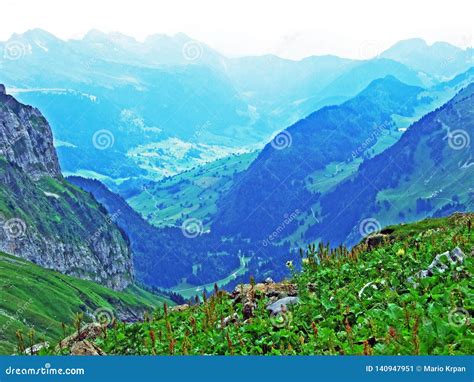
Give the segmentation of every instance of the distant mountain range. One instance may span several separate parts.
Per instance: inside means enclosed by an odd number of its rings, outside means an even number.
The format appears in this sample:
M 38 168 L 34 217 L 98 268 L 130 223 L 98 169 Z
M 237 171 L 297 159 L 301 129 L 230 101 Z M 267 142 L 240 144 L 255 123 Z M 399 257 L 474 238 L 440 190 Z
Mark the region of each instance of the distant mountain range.
M 364 227 L 364 221 L 375 223 L 377 229 L 395 223 L 413 221 L 430 216 L 438 217 L 445 216 L 457 211 L 472 211 L 474 203 L 474 147 L 471 140 L 474 135 L 474 82 L 441 107 L 428 114 L 412 125 L 396 144 L 373 158 L 362 163 L 357 172 L 321 197 L 319 201 L 321 220 L 318 224 L 314 224 L 305 234 L 305 238 L 312 241 L 318 238 L 337 243 L 345 242 L 353 244 L 369 233 Z
M 214 219 L 217 212 L 217 202 L 228 190 L 236 179 L 240 179 L 236 175 L 245 170 L 257 155 L 258 151 L 253 153 L 231 156 L 205 165 L 201 165 L 175 176 L 168 177 L 158 182 L 145 181 L 126 181 L 113 188 L 126 198 L 128 203 L 148 220 L 157 226 L 167 226 L 180 225 L 184 219 L 191 217 L 201 219 L 205 225 L 209 226 Z M 398 140 L 406 128 L 425 114 L 445 103 L 464 87 L 474 80 L 474 67 L 448 81 L 440 83 L 419 93 L 418 100 L 414 102 L 415 107 L 408 117 L 394 114 L 390 117 L 393 122 L 392 129 L 375 130 L 371 141 L 377 153 Z M 309 180 L 314 181 L 311 189 L 324 188 L 329 185 L 336 183 L 356 169 L 362 160 L 362 156 L 373 155 L 366 147 L 358 153 L 359 157 L 347 166 L 343 163 L 333 163 L 329 165 L 322 171 L 317 172 L 324 180 L 315 181 L 311 176 Z
M 419 88 L 409 87 L 390 77 L 375 82 L 351 101 L 336 107 L 324 108 L 284 131 L 281 136 L 292 144 L 282 148 L 269 144 L 225 196 L 221 198 L 213 227 L 225 236 L 237 236 L 251 239 L 255 247 L 288 243 L 297 247 L 307 242 L 324 242 L 354 244 L 362 237 L 390 224 L 418 220 L 428 216 L 445 216 L 456 211 L 470 211 L 473 207 L 474 153 L 471 141 L 474 127 L 473 102 L 474 83 L 469 85 L 443 106 L 428 114 L 408 128 L 397 142 L 381 151 L 376 145 L 386 133 L 379 129 L 381 125 L 390 130 L 391 123 L 386 120 L 372 120 L 379 115 L 388 116 L 401 108 L 408 112 L 422 92 Z M 334 173 L 328 174 L 332 162 L 338 162 Z M 372 156 L 365 154 L 375 149 L 380 153 Z M 356 153 L 360 153 L 365 160 L 358 162 Z M 373 130 L 364 130 L 375 122 Z
M 94 194 L 112 214 L 118 209 L 132 211 L 121 216 L 118 223 L 136 243 L 142 264 L 136 267 L 142 271 L 143 281 L 152 285 L 169 287 L 185 281 L 185 285 L 201 285 L 221 278 L 237 267 L 237 253 L 249 259 L 244 278 L 253 275 L 259 279 L 269 276 L 280 278 L 284 275 L 284 263 L 299 248 L 311 242 L 324 242 L 354 244 L 362 237 L 390 224 L 413 221 L 429 216 L 444 216 L 458 210 L 472 210 L 472 190 L 467 185 L 472 184 L 472 119 L 472 85 L 462 88 L 472 80 L 471 74 L 465 73 L 454 80 L 429 90 L 407 85 L 390 76 L 374 81 L 354 98 L 338 106 L 325 107 L 286 129 L 264 148 L 247 169 L 241 169 L 219 189 L 217 200 L 212 201 L 215 211 L 203 218 L 199 211 L 209 211 L 209 204 L 203 209 L 199 197 L 212 174 L 219 183 L 222 169 L 213 171 L 209 165 L 156 184 L 146 185 L 144 191 L 130 199 L 144 216 L 159 225 L 157 215 L 172 206 L 178 215 L 174 222 L 175 227 L 157 229 L 148 225 L 120 198 L 120 203 L 113 202 L 117 197 L 97 181 L 71 178 L 72 182 Z M 455 92 L 459 93 L 443 106 L 407 128 L 409 121 Z M 191 241 L 182 232 L 188 219 L 203 224 Z M 206 258 L 206 272 L 196 277 L 195 269 Z M 179 267 L 175 266 L 173 259 L 176 253 L 180 254 Z M 226 287 L 234 285 L 231 279 Z
M 238 227 L 245 237 L 262 238 L 270 234 L 275 227 L 275 222 L 284 219 L 284 214 L 289 214 L 297 210 L 308 210 L 315 196 L 308 191 L 305 185 L 306 177 L 318 170 L 324 169 L 330 162 L 345 162 L 351 158 L 350 153 L 379 130 L 393 130 L 392 114 L 406 115 L 412 112 L 422 88 L 405 85 L 392 76 L 384 79 L 375 81 L 359 95 L 339 106 L 324 107 L 283 131 L 269 144 L 265 147 L 246 172 L 241 174 L 242 180 L 236 180 L 237 186 L 221 199 L 219 206 L 219 213 L 215 220 L 215 228 L 224 233 L 228 227 Z M 377 139 L 373 139 L 369 145 L 375 144 Z
M 438 80 L 446 80 L 466 70 L 473 65 L 473 49 L 471 48 L 464 50 L 458 48 L 448 43 L 443 42 L 439 42 L 429 45 L 422 39 L 411 39 L 398 42 L 393 46 L 380 54 L 380 57 L 394 60 L 432 77 Z
M 375 79 L 390 75 L 409 85 L 427 87 L 465 71 L 472 65 L 472 49 L 463 50 L 447 44 L 426 45 L 422 40 L 402 41 L 373 60 L 355 60 L 329 56 L 311 57 L 298 61 L 287 60 L 274 56 L 227 58 L 206 45 L 183 34 L 173 36 L 155 35 L 141 42 L 117 33 L 107 34 L 93 30 L 80 40 L 63 41 L 43 30 L 35 29 L 12 37 L 0 45 L 1 82 L 5 83 L 19 99 L 40 108 L 52 125 L 62 169 L 67 173 L 97 178 L 113 188 L 125 180 L 142 178 L 157 180 L 241 150 L 259 148 L 277 132 L 324 106 L 342 103 L 360 92 Z M 174 162 L 180 164 L 166 174 L 161 170 Z M 422 63 L 431 62 L 436 58 L 436 65 L 424 68 Z M 415 60 L 410 52 L 421 45 Z

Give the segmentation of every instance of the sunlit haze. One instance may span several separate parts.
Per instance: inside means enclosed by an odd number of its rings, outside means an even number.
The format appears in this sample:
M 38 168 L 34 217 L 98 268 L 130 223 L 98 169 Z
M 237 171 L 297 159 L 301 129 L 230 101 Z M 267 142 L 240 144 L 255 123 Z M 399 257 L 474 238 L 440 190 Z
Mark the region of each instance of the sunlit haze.
M 171 1 L 123 0 L 106 1 L 88 0 L 63 1 L 59 0 L 2 0 L 0 6 L 1 21 L 0 26 L 0 40 L 6 40 L 14 33 L 21 33 L 29 29 L 42 28 L 63 39 L 80 38 L 89 30 L 96 29 L 106 32 L 117 31 L 142 40 L 149 35 L 158 33 L 171 35 L 182 32 L 209 45 L 227 56 L 274 54 L 284 57 L 296 59 L 311 55 L 333 54 L 348 57 L 357 58 L 370 52 L 378 53 L 400 40 L 416 37 L 423 38 L 429 43 L 444 41 L 464 48 L 472 45 L 473 27 L 472 19 L 473 3 L 467 0 L 451 0 L 447 8 L 446 2 L 386 1 L 320 1 L 302 0 L 282 1 L 278 0 L 200 1 L 176 0 Z

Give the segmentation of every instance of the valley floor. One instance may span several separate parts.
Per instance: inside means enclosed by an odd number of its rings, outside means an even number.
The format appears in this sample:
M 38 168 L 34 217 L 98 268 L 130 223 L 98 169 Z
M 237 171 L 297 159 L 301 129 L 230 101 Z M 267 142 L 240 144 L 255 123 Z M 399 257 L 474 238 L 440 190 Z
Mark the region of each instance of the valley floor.
M 231 272 L 228 276 L 224 278 L 211 283 L 196 286 L 192 286 L 186 283 L 182 284 L 170 289 L 171 293 L 172 292 L 178 293 L 186 299 L 194 298 L 195 296 L 203 293 L 203 291 L 212 291 L 216 284 L 218 288 L 222 288 L 231 281 L 237 278 L 237 277 L 246 273 L 248 269 L 247 266 L 249 259 L 242 256 L 240 258 L 240 263 L 239 267 Z

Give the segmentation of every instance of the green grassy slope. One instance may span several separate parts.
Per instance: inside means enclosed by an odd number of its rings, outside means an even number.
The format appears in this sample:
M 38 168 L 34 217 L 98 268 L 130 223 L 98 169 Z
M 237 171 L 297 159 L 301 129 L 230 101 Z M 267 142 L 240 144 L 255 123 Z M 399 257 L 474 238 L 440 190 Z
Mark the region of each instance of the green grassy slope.
M 216 203 L 219 197 L 231 187 L 234 175 L 247 169 L 258 153 L 254 152 L 246 154 L 233 155 L 192 169 L 175 176 L 167 178 L 146 188 L 143 192 L 127 200 L 130 205 L 152 224 L 159 227 L 168 226 L 180 226 L 183 221 L 190 217 L 201 220 L 207 226 L 216 210 Z
M 149 293 L 133 285 L 121 292 L 112 290 L 95 283 L 74 278 L 49 270 L 44 269 L 25 260 L 12 256 L 0 253 L 0 354 L 9 354 L 15 352 L 16 338 L 16 331 L 20 330 L 26 335 L 31 328 L 35 329 L 37 343 L 45 339 L 53 343 L 63 335 L 62 323 L 70 325 L 76 313 L 84 312 L 84 321 L 93 321 L 96 310 L 101 308 L 104 312 L 111 311 L 118 318 L 142 313 L 146 310 L 150 311 L 162 305 L 164 301 L 171 303 L 166 299 Z
M 268 300 L 256 292 L 258 305 L 253 318 L 244 322 L 241 304 L 233 301 L 230 295 L 220 293 L 211 297 L 204 303 L 182 312 L 159 310 L 151 322 L 119 325 L 109 332 L 106 339 L 98 339 L 97 344 L 110 354 L 280 354 L 284 355 L 305 354 L 381 354 L 388 355 L 405 354 L 472 354 L 474 339 L 473 325 L 470 320 L 474 307 L 472 298 L 474 263 L 472 252 L 474 248 L 474 214 L 454 214 L 448 218 L 426 220 L 416 223 L 390 227 L 384 230 L 385 238 L 376 248 L 363 242 L 349 252 L 342 247 L 330 254 L 324 247 L 308 249 L 301 259 L 293 259 L 294 268 L 290 268 L 291 281 L 298 286 L 300 303 L 279 319 L 271 318 L 265 308 Z M 466 256 L 463 264 L 452 265 L 448 271 L 417 281 L 417 287 L 409 282 L 408 278 L 427 268 L 436 255 L 452 249 L 458 245 Z M 223 328 L 221 324 L 223 318 L 237 314 L 237 321 Z M 302 272 L 296 270 L 298 262 L 302 262 Z

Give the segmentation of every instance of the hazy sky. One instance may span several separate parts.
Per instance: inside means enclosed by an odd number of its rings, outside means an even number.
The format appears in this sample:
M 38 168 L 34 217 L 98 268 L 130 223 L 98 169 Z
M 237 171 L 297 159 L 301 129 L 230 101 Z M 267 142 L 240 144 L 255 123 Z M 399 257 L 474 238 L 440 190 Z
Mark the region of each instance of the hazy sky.
M 290 58 L 299 58 L 310 55 L 333 54 L 347 57 L 366 58 L 388 47 L 398 40 L 420 36 L 430 43 L 441 40 L 463 47 L 472 46 L 474 4 L 472 0 L 429 1 L 415 0 L 323 0 L 193 0 L 0 0 L 0 40 L 6 40 L 15 32 L 20 33 L 32 28 L 43 28 L 64 39 L 82 37 L 84 33 L 93 28 L 106 32 L 117 31 L 133 36 L 141 40 L 148 35 L 156 33 L 172 34 L 183 32 L 230 56 L 271 53 Z

